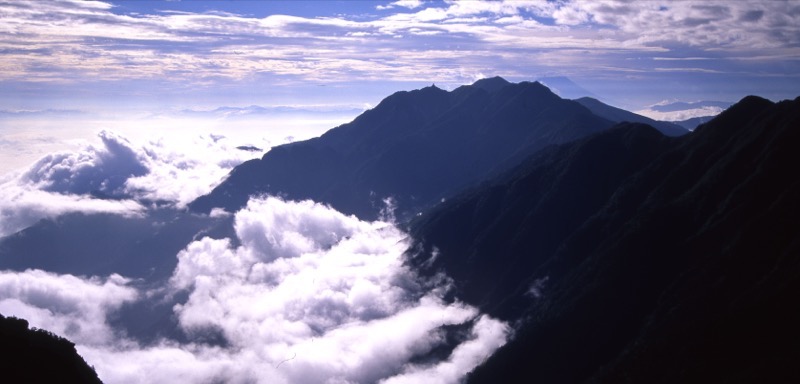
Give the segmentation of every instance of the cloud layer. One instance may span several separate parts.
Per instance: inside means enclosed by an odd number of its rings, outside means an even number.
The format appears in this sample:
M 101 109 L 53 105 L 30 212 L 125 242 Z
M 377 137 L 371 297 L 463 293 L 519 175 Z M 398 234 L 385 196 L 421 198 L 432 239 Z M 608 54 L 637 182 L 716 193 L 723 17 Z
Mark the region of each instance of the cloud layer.
M 189 337 L 187 343 L 164 339 L 142 346 L 108 327 L 107 317 L 124 303 L 153 296 L 154 291 L 140 292 L 119 275 L 104 279 L 54 275 L 39 271 L 0 274 L 0 312 L 27 317 L 34 326 L 48 328 L 76 342 L 80 353 L 95 367 L 103 380 L 116 383 L 185 382 L 335 383 L 406 382 L 456 383 L 506 341 L 509 327 L 460 302 L 448 303 L 442 298 L 448 287 L 445 276 L 423 281 L 403 264 L 402 255 L 407 246 L 406 235 L 387 222 L 363 222 L 311 201 L 288 202 L 272 197 L 254 199 L 235 216 L 236 240 L 203 238 L 192 243 L 177 255 L 179 262 L 167 286 L 155 289 L 162 292 L 187 292 L 189 297 L 172 308 L 180 329 Z M 448 357 L 423 363 L 414 361 L 444 343 L 449 326 L 460 326 L 466 330 Z M 216 336 L 217 343 L 208 344 L 209 336 Z

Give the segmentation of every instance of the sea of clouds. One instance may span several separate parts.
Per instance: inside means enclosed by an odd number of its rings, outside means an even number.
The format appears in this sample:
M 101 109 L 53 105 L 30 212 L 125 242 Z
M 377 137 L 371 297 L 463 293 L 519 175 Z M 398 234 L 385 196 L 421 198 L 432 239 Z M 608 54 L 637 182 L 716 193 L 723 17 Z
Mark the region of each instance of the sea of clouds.
M 252 383 L 454 383 L 460 380 L 510 338 L 510 327 L 457 300 L 445 299 L 451 284 L 448 277 L 422 278 L 404 263 L 403 255 L 409 245 L 408 235 L 393 225 L 390 214 L 376 222 L 365 222 L 313 201 L 287 201 L 270 195 L 253 198 L 240 212 L 214 212 L 233 217 L 235 235 L 229 238 L 198 237 L 176 255 L 177 265 L 168 280 L 147 284 L 115 273 L 108 276 L 73 276 L 38 270 L 0 271 L 0 314 L 28 319 L 32 326 L 47 329 L 76 343 L 79 353 L 95 367 L 101 379 L 108 383 L 209 382 Z M 10 234 L 41 219 L 72 212 L 147 215 L 154 205 L 167 204 L 177 210 L 196 197 L 209 191 L 232 167 L 253 156 L 216 137 L 200 137 L 195 144 L 204 148 L 187 155 L 151 141 L 143 146 L 111 132 L 101 132 L 100 142 L 75 153 L 59 153 L 43 158 L 25 171 L 7 176 L 0 185 L 1 234 Z M 154 300 L 171 305 L 171 318 L 183 338 L 161 336 L 147 343 L 130 336 L 113 321 L 125 305 Z

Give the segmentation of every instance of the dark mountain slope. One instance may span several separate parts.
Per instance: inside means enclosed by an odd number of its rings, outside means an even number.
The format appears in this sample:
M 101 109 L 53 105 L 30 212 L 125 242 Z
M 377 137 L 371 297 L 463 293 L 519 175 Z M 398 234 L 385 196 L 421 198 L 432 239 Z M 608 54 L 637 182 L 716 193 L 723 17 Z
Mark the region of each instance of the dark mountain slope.
M 509 306 L 505 298 L 511 292 L 523 300 L 522 308 L 530 301 L 524 296 L 529 287 L 528 276 L 563 244 L 569 236 L 604 205 L 622 182 L 643 168 L 670 144 L 671 140 L 649 126 L 625 123 L 603 134 L 595 135 L 571 145 L 544 150 L 499 179 L 437 208 L 412 225 L 412 235 L 419 240 L 424 254 L 432 252 L 435 245 L 441 253 L 431 265 L 433 271 L 442 266 L 460 285 L 463 298 L 507 319 L 520 315 L 520 303 Z
M 584 106 L 597 115 L 613 122 L 630 122 L 647 124 L 657 129 L 666 136 L 682 136 L 690 131 L 682 126 L 669 122 L 663 121 L 659 121 L 618 108 L 605 104 L 596 99 L 588 97 L 585 97 L 574 100 Z
M 700 117 L 696 117 L 684 120 L 678 121 L 673 122 L 673 123 L 682 127 L 688 130 L 693 131 L 696 127 L 713 119 L 715 116 L 704 116 Z
M 469 382 L 540 382 L 544 383 L 607 382 L 796 382 L 800 375 L 795 363 L 800 360 L 797 298 L 800 288 L 800 180 L 789 164 L 799 164 L 800 99 L 774 104 L 761 98 L 748 97 L 693 133 L 679 138 L 665 138 L 651 129 L 629 125 L 610 130 L 569 145 L 541 152 L 507 175 L 469 193 L 446 202 L 411 225 L 417 243 L 409 261 L 427 271 L 444 270 L 456 280 L 457 295 L 497 316 L 520 323 L 516 337 L 473 373 Z
M 375 218 L 383 206 L 382 199 L 393 196 L 400 216 L 408 216 L 495 172 L 506 169 L 547 145 L 567 142 L 610 127 L 610 122 L 595 115 L 577 103 L 561 99 L 539 83 L 509 83 L 500 78 L 491 78 L 449 92 L 433 87 L 394 94 L 350 123 L 335 128 L 318 138 L 274 148 L 260 159 L 247 162 L 234 169 L 226 180 L 208 195 L 200 198 L 190 205 L 193 210 L 207 212 L 214 206 L 234 211 L 244 205 L 250 196 L 264 193 L 283 194 L 292 199 L 312 199 L 330 204 L 340 211 L 369 219 Z
M 38 329 L 29 329 L 27 320 L 10 317 L 5 317 L 0 313 L 0 381 L 10 383 L 101 383 L 94 370 L 78 354 L 72 342 L 44 330 Z

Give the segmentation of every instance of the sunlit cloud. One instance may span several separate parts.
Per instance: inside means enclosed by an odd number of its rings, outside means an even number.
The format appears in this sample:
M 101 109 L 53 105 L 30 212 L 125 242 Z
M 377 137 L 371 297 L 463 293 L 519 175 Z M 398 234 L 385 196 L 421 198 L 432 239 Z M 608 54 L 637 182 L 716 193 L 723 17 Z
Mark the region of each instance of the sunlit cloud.
M 106 213 L 132 217 L 145 215 L 148 207 L 154 203 L 171 205 L 180 208 L 197 197 L 209 192 L 235 166 L 246 160 L 258 155 L 235 148 L 235 144 L 221 136 L 205 135 L 193 135 L 187 138 L 162 136 L 136 144 L 113 132 L 103 131 L 98 134 L 99 144 L 90 143 L 76 152 L 59 152 L 45 156 L 25 170 L 4 175 L 0 181 L 0 236 L 6 236 L 23 229 L 42 219 L 52 219 L 64 214 L 77 212 L 89 214 Z
M 365 222 L 310 201 L 289 202 L 273 197 L 254 199 L 235 216 L 236 247 L 230 239 L 201 239 L 193 242 L 177 255 L 178 264 L 167 285 L 146 291 L 121 276 L 87 278 L 36 271 L 0 272 L 0 313 L 25 317 L 35 327 L 45 327 L 75 342 L 81 355 L 96 368 L 101 379 L 113 383 L 164 382 L 207 382 L 304 383 L 337 382 L 366 383 L 409 383 L 413 382 L 456 383 L 505 343 L 511 333 L 508 325 L 479 313 L 478 309 L 457 301 L 449 302 L 443 298 L 450 285 L 445 275 L 423 280 L 402 262 L 408 236 L 386 221 Z M 189 298 L 174 304 L 173 313 L 187 341 L 160 338 L 144 346 L 108 324 L 123 304 L 159 296 L 153 292 L 186 292 Z M 442 345 L 453 349 L 447 357 L 418 364 L 413 361 Z M 448 327 L 462 327 L 454 345 L 446 345 Z M 206 342 L 209 333 L 221 336 L 223 343 Z

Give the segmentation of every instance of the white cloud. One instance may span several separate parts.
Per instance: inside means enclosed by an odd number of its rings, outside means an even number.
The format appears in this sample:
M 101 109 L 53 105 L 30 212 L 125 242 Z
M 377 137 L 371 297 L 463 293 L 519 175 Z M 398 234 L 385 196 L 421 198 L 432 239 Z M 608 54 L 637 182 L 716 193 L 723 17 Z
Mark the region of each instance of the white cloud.
M 60 153 L 46 156 L 36 163 L 21 177 L 38 189 L 51 192 L 80 195 L 98 192 L 112 196 L 123 196 L 123 187 L 128 178 L 145 175 L 149 170 L 144 163 L 144 158 L 137 153 L 127 140 L 107 131 L 103 131 L 98 135 L 102 142 L 103 146 L 99 148 L 90 145 L 83 151 L 76 153 Z
M 503 324 L 484 316 L 479 317 L 472 330 L 472 339 L 457 346 L 448 359 L 441 363 L 427 367 L 410 366 L 401 374 L 380 382 L 384 384 L 398 384 L 407 383 L 411 384 L 420 383 L 441 384 L 462 382 L 465 372 L 469 372 L 488 358 L 495 349 L 504 344 L 508 336 L 508 329 Z
M 439 296 L 445 287 L 440 285 L 430 293 L 404 265 L 401 256 L 407 245 L 404 234 L 385 222 L 367 223 L 312 202 L 286 202 L 273 197 L 251 201 L 246 208 L 236 214 L 236 232 L 242 246 L 233 249 L 227 240 L 203 239 L 192 244 L 179 254 L 179 263 L 172 280 L 174 288 L 190 290 L 189 301 L 175 308 L 180 324 L 186 331 L 218 329 L 235 348 L 262 349 L 259 359 L 274 366 L 278 365 L 291 382 L 319 382 L 332 379 L 359 382 L 373 382 L 404 370 L 408 360 L 416 354 L 423 353 L 441 341 L 437 330 L 441 325 L 463 323 L 477 316 L 476 310 L 462 304 L 446 305 Z M 484 355 L 504 342 L 506 334 L 505 326 L 494 320 L 486 319 L 477 322 L 483 326 L 488 321 L 496 327 L 492 347 L 480 350 Z M 453 356 L 466 369 L 459 371 L 461 376 L 475 366 L 474 353 L 467 353 L 471 358 Z M 483 334 L 476 334 L 475 340 L 482 340 Z
M 687 109 L 676 111 L 659 111 L 652 109 L 646 109 L 635 111 L 637 114 L 649 117 L 656 120 L 667 121 L 681 121 L 697 117 L 704 117 L 715 116 L 722 112 L 724 108 L 713 106 L 702 106 L 704 107 Z
M 386 5 L 380 5 L 376 6 L 376 9 L 381 10 L 385 10 L 392 9 L 396 7 L 400 7 L 404 8 L 413 9 L 423 6 L 424 2 L 420 0 L 399 0 L 393 2 Z
M 95 213 L 109 213 L 127 216 L 138 216 L 143 214 L 144 208 L 137 202 L 130 200 L 122 200 L 118 201 L 97 199 L 84 196 L 66 195 L 50 193 L 35 189 L 21 188 L 14 183 L 0 185 L 0 237 L 12 234 L 29 226 L 44 218 L 53 218 L 66 213 L 79 212 L 90 214 Z
M 288 202 L 272 197 L 254 199 L 234 217 L 238 247 L 228 240 L 201 239 L 190 244 L 178 256 L 178 265 L 165 290 L 188 292 L 188 299 L 173 308 L 179 326 L 191 340 L 185 343 L 164 339 L 142 346 L 109 327 L 107 317 L 126 302 L 152 296 L 132 289 L 129 281 L 117 275 L 105 279 L 55 275 L 40 271 L 0 272 L 0 312 L 28 318 L 32 326 L 45 328 L 74 340 L 81 355 L 98 370 L 100 378 L 108 382 L 121 383 L 183 382 L 326 383 L 419 382 L 456 383 L 506 341 L 509 333 L 508 325 L 480 314 L 476 309 L 459 302 L 447 303 L 442 298 L 449 285 L 443 275 L 431 280 L 420 279 L 403 262 L 402 256 L 408 244 L 405 234 L 387 222 L 364 222 L 312 201 Z M 472 331 L 445 360 L 421 365 L 410 363 L 411 358 L 422 355 L 445 341 L 443 326 L 460 324 Z M 223 336 L 226 342 L 217 346 L 201 343 L 203 333 L 215 332 Z
M 259 154 L 236 149 L 231 140 L 209 134 L 162 136 L 134 144 L 124 137 L 109 131 L 103 131 L 98 134 L 100 145 L 90 144 L 75 152 L 61 152 L 45 156 L 24 171 L 4 175 L 0 182 L 0 237 L 8 235 L 31 225 L 42 218 L 53 218 L 69 212 L 95 213 L 109 213 L 130 216 L 143 215 L 153 201 L 170 204 L 180 208 L 199 196 L 208 193 L 236 165 Z
M 58 275 L 38 270 L 30 270 L 23 272 L 0 271 L 0 313 L 25 318 L 34 326 L 45 329 L 67 338 L 76 343 L 87 345 L 107 345 L 115 342 L 117 334 L 106 323 L 106 316 L 125 303 L 133 301 L 139 296 L 136 290 L 128 286 L 129 280 L 118 275 L 113 275 L 107 278 L 81 278 L 70 275 Z

